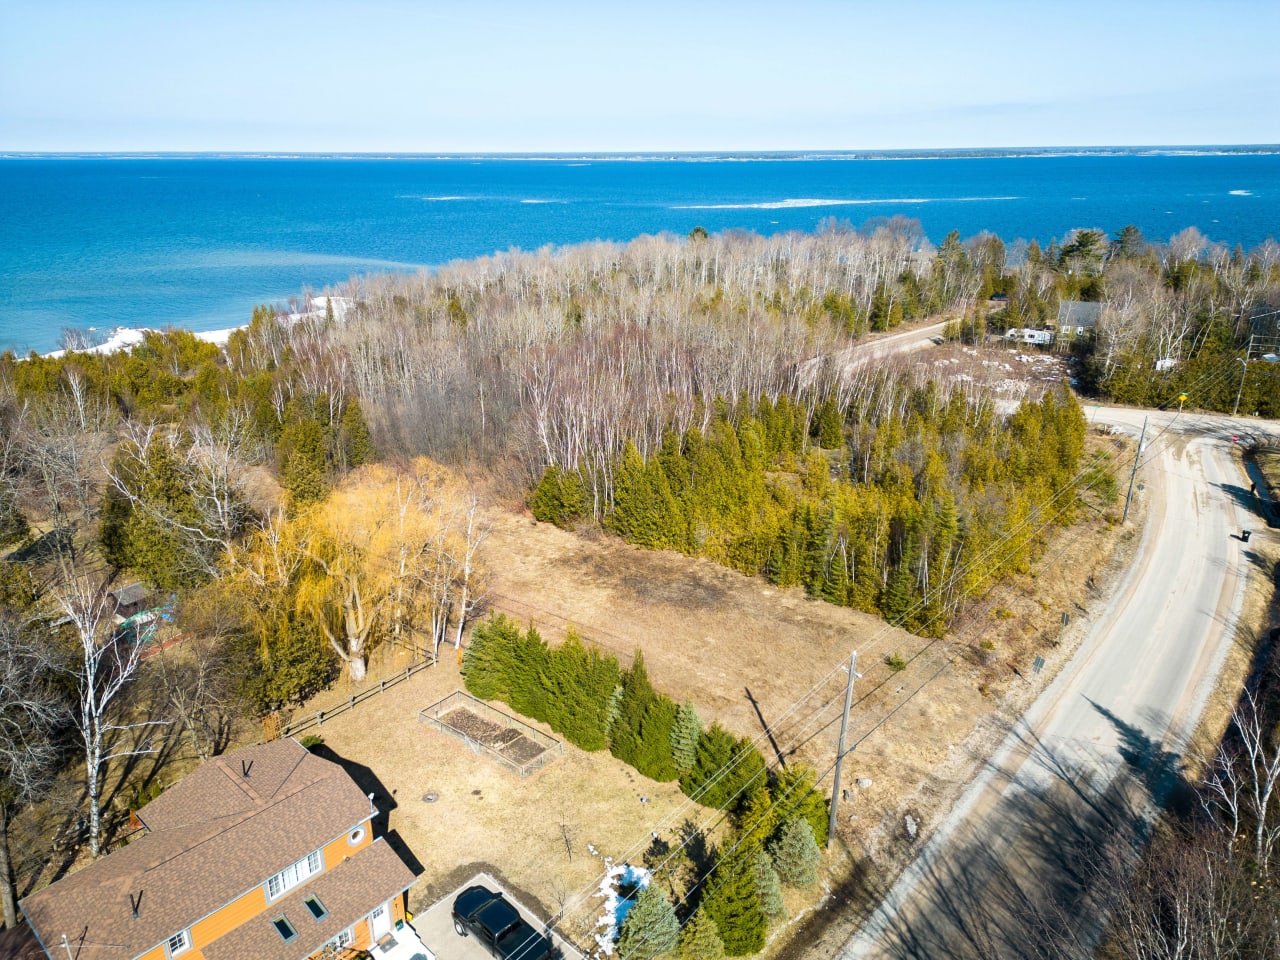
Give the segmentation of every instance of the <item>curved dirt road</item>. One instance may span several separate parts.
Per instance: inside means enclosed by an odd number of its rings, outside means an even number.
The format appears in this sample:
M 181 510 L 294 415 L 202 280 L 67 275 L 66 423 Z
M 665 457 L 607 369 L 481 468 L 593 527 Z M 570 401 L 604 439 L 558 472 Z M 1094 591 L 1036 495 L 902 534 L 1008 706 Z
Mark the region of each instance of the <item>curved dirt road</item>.
M 1079 650 L 1017 724 L 864 927 L 840 952 L 844 958 L 1013 957 L 1052 955 L 1049 946 L 1066 947 L 1065 955 L 1087 955 L 1101 923 L 1089 872 L 1118 842 L 1138 843 L 1154 803 L 1166 802 L 1178 784 L 1178 757 L 1201 712 L 1231 642 L 1252 554 L 1237 535 L 1244 526 L 1269 537 L 1230 446 L 1241 420 L 1152 412 L 1139 477 L 1148 517 L 1134 561 L 1101 609 L 1095 611 Z M 1087 408 L 1091 420 L 1119 425 L 1136 437 L 1145 411 Z M 1255 434 L 1268 425 L 1251 423 Z

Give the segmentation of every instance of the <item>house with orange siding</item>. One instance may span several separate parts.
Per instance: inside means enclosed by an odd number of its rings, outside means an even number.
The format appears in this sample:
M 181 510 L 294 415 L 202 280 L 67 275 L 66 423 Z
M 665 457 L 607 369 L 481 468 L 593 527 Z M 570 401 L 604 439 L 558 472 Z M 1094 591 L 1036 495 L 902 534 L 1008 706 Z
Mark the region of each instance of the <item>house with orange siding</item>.
M 302 960 L 321 954 L 355 956 L 359 951 L 404 953 L 405 939 L 420 945 L 405 920 L 405 895 L 415 876 L 383 838 L 373 837 L 374 804 L 339 765 L 314 755 L 290 738 L 221 755 L 175 784 L 136 814 L 144 830 L 126 845 L 22 900 L 20 908 L 50 960 Z

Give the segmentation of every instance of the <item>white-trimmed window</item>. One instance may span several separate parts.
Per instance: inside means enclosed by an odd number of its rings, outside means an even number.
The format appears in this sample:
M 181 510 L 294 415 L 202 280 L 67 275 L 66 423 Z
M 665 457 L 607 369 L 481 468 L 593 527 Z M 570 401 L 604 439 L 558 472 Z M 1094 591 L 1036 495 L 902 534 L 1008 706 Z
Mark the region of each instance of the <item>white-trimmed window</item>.
M 354 941 L 354 926 L 340 932 L 328 942 L 327 946 L 332 946 L 340 949 L 351 945 Z
M 166 948 L 170 957 L 175 957 L 189 950 L 191 946 L 191 942 L 189 932 L 184 929 L 170 937 L 166 942 Z
M 294 887 L 323 870 L 323 860 L 321 851 L 317 850 L 312 852 L 305 858 L 287 867 L 279 873 L 269 878 L 266 884 L 268 899 L 275 899 Z
M 366 833 L 364 825 L 360 825 L 351 831 L 348 836 L 347 841 L 350 846 L 357 846 L 364 840 Z

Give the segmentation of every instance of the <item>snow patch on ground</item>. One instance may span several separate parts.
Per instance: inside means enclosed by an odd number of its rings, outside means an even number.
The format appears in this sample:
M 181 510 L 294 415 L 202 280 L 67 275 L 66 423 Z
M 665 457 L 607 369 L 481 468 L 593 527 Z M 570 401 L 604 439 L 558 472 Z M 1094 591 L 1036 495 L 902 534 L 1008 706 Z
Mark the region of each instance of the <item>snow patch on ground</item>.
M 598 931 L 592 936 L 599 948 L 598 956 L 612 956 L 621 923 L 634 903 L 634 896 L 639 890 L 648 886 L 651 881 L 651 871 L 645 868 L 628 864 L 609 865 L 595 895 L 603 899 L 601 914 L 595 923 Z M 624 890 L 631 893 L 630 899 L 621 895 Z

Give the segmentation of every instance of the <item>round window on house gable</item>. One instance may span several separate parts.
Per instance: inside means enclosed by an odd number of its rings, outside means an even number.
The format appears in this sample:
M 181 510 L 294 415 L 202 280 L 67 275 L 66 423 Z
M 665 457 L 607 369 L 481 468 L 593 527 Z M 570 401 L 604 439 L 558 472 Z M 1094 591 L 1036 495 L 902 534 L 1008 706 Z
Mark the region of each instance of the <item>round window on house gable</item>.
M 364 840 L 366 833 L 365 827 L 363 825 L 356 828 L 349 833 L 347 840 L 348 844 L 353 847 L 359 844 Z

